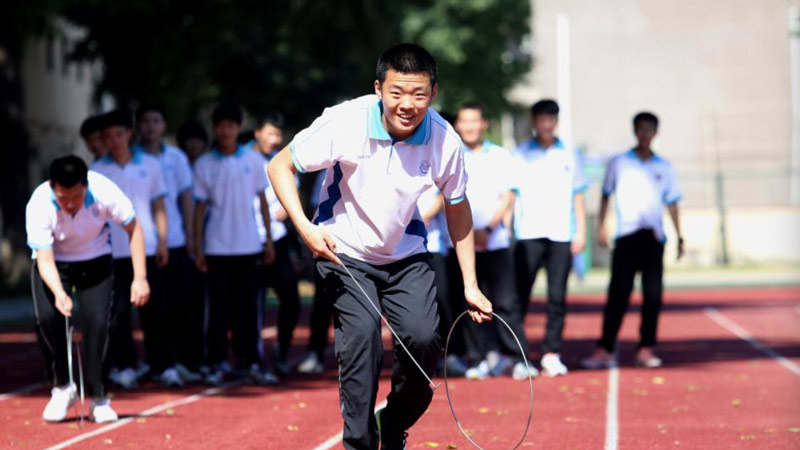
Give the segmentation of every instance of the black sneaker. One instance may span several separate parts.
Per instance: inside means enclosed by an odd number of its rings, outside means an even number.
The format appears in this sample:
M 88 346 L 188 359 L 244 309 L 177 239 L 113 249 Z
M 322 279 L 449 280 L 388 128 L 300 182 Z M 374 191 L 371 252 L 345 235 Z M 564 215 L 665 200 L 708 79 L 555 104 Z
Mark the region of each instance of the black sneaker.
M 378 430 L 379 438 L 381 446 L 381 450 L 406 450 L 406 441 L 408 434 L 405 432 L 397 433 L 390 433 L 389 430 L 383 430 L 381 422 L 381 415 L 385 408 L 380 408 L 375 414 Z M 385 433 L 381 431 L 386 431 Z

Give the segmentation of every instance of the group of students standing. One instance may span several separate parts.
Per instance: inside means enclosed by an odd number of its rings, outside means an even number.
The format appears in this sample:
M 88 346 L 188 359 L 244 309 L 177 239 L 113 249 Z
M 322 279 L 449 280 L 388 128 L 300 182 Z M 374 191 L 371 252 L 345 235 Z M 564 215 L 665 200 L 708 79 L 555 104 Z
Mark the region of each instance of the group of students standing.
M 557 138 L 558 104 L 544 99 L 531 107 L 533 137 L 510 152 L 483 138 L 489 122 L 484 108 L 476 103 L 463 103 L 450 124 L 429 107 L 437 92 L 435 60 L 423 48 L 405 43 L 387 50 L 378 61 L 374 94 L 331 107 L 282 150 L 284 120 L 277 113 L 259 117 L 252 142 L 240 144 L 242 109 L 224 102 L 212 112 L 214 139 L 211 149 L 202 124 L 185 122 L 176 133 L 180 149 L 165 143 L 166 115 L 158 106 L 143 105 L 133 117 L 120 109 L 86 120 L 80 132 L 96 160 L 89 166 L 73 155 L 52 162 L 49 179 L 35 190 L 27 207 L 28 244 L 34 250 L 33 287 L 37 331 L 54 389 L 43 415 L 47 421 L 62 421 L 77 392 L 67 375 L 66 334 L 73 296 L 77 299 L 86 354 L 85 371 L 93 418 L 99 422 L 117 420 L 106 395 L 105 381 L 132 388 L 145 376 L 175 387 L 200 380 L 216 386 L 232 375 L 246 376 L 258 384 L 273 384 L 289 373 L 288 354 L 300 309 L 297 274 L 290 255 L 289 220 L 317 260 L 309 353 L 296 370 L 307 373 L 321 373 L 330 322 L 334 318 L 346 447 L 372 448 L 382 423 L 381 442 L 405 443 L 405 433 L 430 403 L 430 392 L 409 364 L 408 356 L 419 358 L 426 373 L 435 369 L 440 341 L 463 310 L 473 318 L 457 330 L 446 365 L 448 373 L 478 380 L 504 375 L 523 380 L 540 372 L 524 364 L 513 336 L 490 321 L 492 311 L 503 317 L 517 336 L 524 337 L 524 321 L 537 271 L 547 271 L 547 320 L 540 367 L 547 376 L 567 375 L 561 356 L 567 281 L 573 259 L 586 245 L 584 193 L 588 185 L 579 151 Z M 604 221 L 611 194 L 617 196 L 618 236 L 601 338 L 595 353 L 581 362 L 590 369 L 615 364 L 614 346 L 637 271 L 643 274 L 645 301 L 637 363 L 650 368 L 662 364 L 653 351 L 661 301 L 664 234 L 660 216 L 666 203 L 677 228 L 679 190 L 671 165 L 649 148 L 659 122 L 653 114 L 642 113 L 633 118 L 637 147 L 610 160 L 606 171 L 598 233 L 600 245 L 609 245 Z M 365 308 L 354 280 L 376 297 L 410 350 L 408 355 L 395 351 L 391 400 L 379 419 L 372 416 L 382 355 L 378 316 Z M 265 291 L 270 286 L 279 295 L 278 337 L 267 359 L 261 336 Z M 305 217 L 297 193 L 297 173 L 320 171 L 312 200 L 317 206 L 313 221 Z M 139 360 L 133 340 L 130 313 L 137 306 L 144 335 L 145 360 Z M 228 332 L 235 364 L 229 364 Z

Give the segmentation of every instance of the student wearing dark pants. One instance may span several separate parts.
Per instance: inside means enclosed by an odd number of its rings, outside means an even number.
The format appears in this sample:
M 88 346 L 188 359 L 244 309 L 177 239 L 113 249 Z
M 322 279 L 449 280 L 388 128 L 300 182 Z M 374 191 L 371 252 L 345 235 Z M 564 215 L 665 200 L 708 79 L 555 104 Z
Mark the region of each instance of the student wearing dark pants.
M 148 301 L 149 287 L 146 278 L 144 241 L 142 231 L 135 217 L 132 203 L 114 183 L 96 172 L 88 172 L 85 163 L 74 155 L 54 160 L 50 167 L 50 179 L 35 189 L 26 208 L 26 227 L 28 242 L 34 253 L 31 283 L 37 335 L 44 356 L 48 377 L 53 385 L 51 398 L 43 412 L 43 418 L 48 421 L 62 421 L 77 397 L 77 387 L 71 383 L 67 337 L 69 317 L 73 315 L 73 295 L 78 304 L 78 325 L 83 334 L 82 346 L 86 391 L 91 400 L 91 418 L 97 422 L 115 421 L 118 417 L 106 395 L 104 375 L 114 280 L 108 222 L 120 225 L 130 238 L 130 254 L 129 267 L 135 275 L 124 288 L 129 294 L 129 302 L 141 307 Z
M 343 442 L 346 449 L 405 449 L 407 432 L 429 406 L 432 396 L 426 377 L 432 375 L 439 350 L 437 305 L 434 296 L 434 276 L 425 247 L 426 229 L 417 205 L 422 192 L 435 186 L 443 196 L 450 235 L 461 264 L 465 298 L 473 321 L 491 320 L 491 304 L 478 289 L 474 267 L 474 246 L 469 201 L 465 196 L 466 182 L 461 141 L 446 121 L 429 107 L 437 94 L 436 63 L 427 51 L 413 44 L 400 44 L 388 50 L 379 58 L 373 95 L 363 96 L 329 108 L 274 158 L 268 168 L 274 190 L 306 245 L 319 260 L 317 268 L 325 280 L 327 294 L 334 306 L 337 358 L 340 369 L 340 405 L 344 421 Z M 396 347 L 391 389 L 386 407 L 374 415 L 382 350 L 380 319 L 345 271 L 343 260 L 374 300 L 384 307 L 389 322 L 421 365 L 423 375 L 403 351 Z M 313 223 L 304 215 L 295 180 L 297 172 L 314 171 L 328 168 L 322 189 L 323 193 Z
M 195 265 L 200 271 L 208 274 L 209 296 L 207 344 L 208 363 L 213 369 L 206 375 L 205 382 L 216 386 L 223 381 L 227 367 L 228 330 L 233 331 L 233 350 L 238 371 L 245 372 L 252 381 L 259 384 L 274 384 L 278 380 L 274 374 L 264 369 L 259 350 L 260 340 L 256 271 L 256 262 L 259 258 L 266 266 L 274 263 L 275 255 L 270 223 L 270 211 L 265 194 L 268 184 L 264 168 L 264 159 L 260 154 L 236 143 L 242 120 L 242 110 L 238 105 L 222 103 L 213 110 L 212 119 L 217 146 L 198 158 L 194 165 L 194 195 L 196 200 L 194 222 L 195 252 Z M 264 243 L 259 236 L 257 218 L 254 212 L 254 199 L 258 200 L 260 212 L 258 218 L 266 232 Z
M 508 151 L 483 137 L 489 125 L 484 105 L 476 103 L 465 103 L 460 105 L 456 115 L 455 128 L 466 146 L 464 154 L 465 170 L 469 177 L 467 192 L 470 201 L 473 224 L 475 228 L 476 270 L 479 288 L 492 299 L 495 312 L 505 319 L 519 339 L 527 356 L 527 346 L 523 326 L 524 319 L 517 298 L 510 249 L 510 234 L 503 220 L 514 204 L 516 181 L 513 176 L 497 176 L 512 171 L 512 162 Z M 465 374 L 467 378 L 481 380 L 493 375 L 511 374 L 515 379 L 527 379 L 529 375 L 513 335 L 501 324 L 479 325 L 473 322 L 465 324 L 465 342 L 471 365 Z M 461 281 L 455 273 L 453 282 L 460 287 Z
M 271 350 L 271 359 L 277 373 L 281 376 L 287 376 L 289 372 L 288 355 L 294 331 L 299 320 L 300 308 L 300 300 L 298 288 L 298 278 L 289 254 L 294 238 L 288 231 L 285 222 L 287 215 L 277 198 L 272 187 L 268 186 L 264 192 L 270 211 L 271 234 L 275 247 L 275 259 L 272 264 L 259 266 L 258 275 L 259 280 L 258 291 L 259 322 L 258 327 L 259 333 L 263 325 L 265 303 L 267 288 L 272 287 L 279 300 L 278 317 L 278 340 Z M 285 123 L 283 116 L 275 111 L 260 115 L 254 133 L 254 139 L 245 146 L 263 156 L 263 167 L 265 178 L 269 162 L 278 152 L 283 141 L 283 130 Z M 262 243 L 266 242 L 267 235 L 260 217 L 260 203 L 257 197 L 254 201 L 254 209 Z M 263 355 L 263 343 L 259 338 L 259 353 Z
M 132 150 L 129 144 L 132 133 L 132 117 L 127 111 L 117 110 L 101 116 L 103 140 L 110 153 L 93 163 L 90 167 L 115 182 L 132 201 L 145 237 L 145 250 L 149 261 L 148 280 L 153 294 L 146 312 L 140 315 L 142 329 L 145 336 L 146 360 L 149 367 L 140 368 L 138 374 L 131 365 L 112 366 L 110 378 L 115 383 L 127 388 L 135 386 L 139 378 L 148 372 L 166 386 L 173 387 L 182 386 L 183 382 L 173 367 L 175 363 L 174 340 L 163 338 L 164 330 L 169 329 L 161 270 L 168 262 L 169 254 L 167 245 L 168 221 L 165 203 L 167 191 L 162 170 L 158 159 L 140 150 Z M 129 291 L 121 288 L 115 291 L 109 343 L 109 354 L 126 353 L 125 362 L 136 359 L 131 353 L 130 318 Z M 124 267 L 131 255 L 128 249 L 128 237 L 121 227 L 111 224 L 112 257 L 116 260 L 122 260 L 119 266 Z M 130 279 L 130 273 L 121 272 L 118 276 L 126 280 Z
M 196 350 L 192 347 L 201 346 L 200 341 L 189 339 L 187 314 L 190 308 L 187 287 L 189 282 L 190 266 L 187 249 L 193 253 L 192 220 L 193 215 L 192 180 L 192 173 L 188 158 L 181 150 L 165 142 L 163 137 L 167 127 L 166 114 L 161 106 L 153 104 L 144 104 L 136 110 L 136 125 L 139 141 L 133 149 L 146 152 L 156 158 L 161 166 L 166 188 L 165 209 L 169 225 L 166 240 L 169 253 L 168 263 L 163 269 L 163 286 L 165 305 L 163 312 L 170 323 L 182 325 L 165 327 L 165 331 L 158 331 L 170 342 L 174 342 L 165 350 L 174 352 L 174 367 L 183 382 L 200 382 L 201 376 L 186 358 Z
M 657 132 L 658 120 L 652 113 L 644 112 L 634 116 L 633 127 L 638 142 L 636 147 L 611 159 L 607 165 L 599 214 L 598 231 L 598 241 L 601 246 L 608 246 L 609 242 L 605 221 L 611 195 L 615 196 L 617 215 L 617 236 L 612 254 L 611 277 L 604 313 L 602 335 L 593 354 L 581 362 L 583 366 L 589 368 L 601 368 L 615 365 L 617 361 L 615 352 L 618 333 L 628 307 L 636 273 L 641 273 L 643 296 L 641 312 L 640 338 L 636 358 L 636 365 L 649 368 L 661 367 L 663 361 L 653 352 L 657 341 L 657 329 L 662 300 L 663 257 L 665 238 L 662 215 L 664 208 L 668 210 L 678 236 L 677 257 L 681 257 L 684 251 L 680 228 L 678 204 L 681 194 L 672 164 L 652 151 L 651 143 Z
M 566 298 L 567 282 L 572 263 L 572 255 L 579 254 L 584 250 L 586 241 L 584 193 L 588 186 L 582 167 L 580 151 L 567 145 L 556 136 L 559 108 L 555 101 L 547 99 L 535 103 L 531 108 L 531 121 L 535 136 L 515 148 L 513 156 L 517 182 L 517 193 L 514 216 L 514 229 L 516 240 L 515 255 L 518 295 L 523 311 L 527 311 L 530 297 L 537 270 L 543 265 L 548 274 L 547 316 L 546 335 L 542 347 L 543 355 L 540 362 L 543 373 L 550 377 L 566 375 L 568 370 L 561 360 L 561 344 L 567 309 Z

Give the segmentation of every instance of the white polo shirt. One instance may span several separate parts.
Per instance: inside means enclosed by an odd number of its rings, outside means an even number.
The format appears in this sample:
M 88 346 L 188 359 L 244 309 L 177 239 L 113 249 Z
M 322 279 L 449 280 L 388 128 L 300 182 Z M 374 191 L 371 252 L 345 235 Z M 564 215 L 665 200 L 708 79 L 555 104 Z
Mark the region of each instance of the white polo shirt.
M 558 242 L 570 242 L 575 232 L 575 223 L 573 203 L 574 194 L 587 190 L 588 183 L 582 168 L 580 152 L 577 148 L 567 149 L 558 138 L 548 149 L 541 148 L 536 139 L 532 139 L 518 146 L 513 153 L 512 158 L 517 180 L 517 196 L 515 204 L 514 224 L 515 236 L 517 240 L 545 238 Z
M 426 247 L 429 252 L 447 255 L 451 246 L 447 225 L 446 218 L 444 211 L 440 211 L 430 220 L 426 226 L 427 234 L 427 243 Z M 432 188 L 425 191 L 420 197 L 418 201 L 418 208 L 421 214 L 430 209 L 440 196 L 439 189 Z
M 617 238 L 631 234 L 643 229 L 651 229 L 658 241 L 665 242 L 662 216 L 664 205 L 670 205 L 679 201 L 682 196 L 672 164 L 654 153 L 648 160 L 640 159 L 633 149 L 615 156 L 608 162 L 603 185 L 603 193 L 607 196 L 614 194 L 617 218 Z
M 301 172 L 330 168 L 323 183 L 319 206 L 314 220 L 325 228 L 334 238 L 338 251 L 356 259 L 373 264 L 391 263 L 425 251 L 426 229 L 416 204 L 423 192 L 435 186 L 449 203 L 458 203 L 465 198 L 466 178 L 461 140 L 449 124 L 431 108 L 414 133 L 404 141 L 394 141 L 382 125 L 382 105 L 376 95 L 367 95 L 327 109 L 306 129 L 297 134 L 290 145 L 294 166 Z
M 517 181 L 514 176 L 508 176 L 512 171 L 513 165 L 510 153 L 503 148 L 485 139 L 480 150 L 474 151 L 466 146 L 464 150 L 465 167 L 468 174 L 470 183 L 467 189 L 467 193 L 472 211 L 473 226 L 476 230 L 486 228 L 500 205 L 500 200 L 505 192 L 516 189 Z M 493 230 L 488 238 L 486 250 L 491 251 L 510 247 L 510 232 L 501 221 Z
M 92 163 L 90 167 L 94 170 L 104 175 L 118 185 L 132 203 L 144 235 L 146 256 L 155 256 L 158 243 L 158 237 L 153 215 L 152 201 L 167 195 L 167 191 L 161 166 L 157 159 L 141 151 L 134 151 L 132 159 L 123 166 L 119 164 L 111 157 L 110 153 Z M 130 257 L 129 237 L 122 227 L 112 224 L 111 231 L 112 256 L 116 259 Z
M 194 195 L 197 200 L 207 202 L 208 215 L 205 227 L 204 250 L 207 255 L 223 256 L 250 255 L 260 253 L 263 249 L 254 213 L 254 198 L 267 188 L 267 179 L 264 169 L 264 158 L 258 153 L 240 145 L 232 155 L 225 155 L 215 148 L 204 154 L 197 159 L 194 166 Z
M 63 262 L 87 261 L 111 253 L 109 222 L 122 226 L 128 225 L 135 217 L 133 205 L 118 186 L 104 176 L 94 171 L 89 171 L 87 191 L 83 205 L 73 216 L 60 209 L 48 180 L 39 185 L 34 191 L 26 207 L 26 221 L 27 241 L 35 259 L 37 250 L 52 249 L 56 261 Z
M 185 227 L 179 199 L 180 195 L 192 188 L 192 170 L 188 158 L 181 150 L 171 145 L 161 142 L 161 153 L 156 155 L 149 153 L 137 143 L 134 147 L 135 151 L 142 151 L 156 158 L 160 163 L 164 175 L 167 194 L 165 200 L 165 206 L 168 222 L 167 244 L 168 248 L 178 248 L 186 245 Z
M 282 206 L 272 186 L 269 182 L 268 173 L 268 165 L 271 160 L 278 152 L 274 152 L 268 156 L 258 151 L 255 147 L 255 140 L 246 143 L 244 147 L 249 150 L 255 152 L 263 158 L 263 169 L 267 178 L 267 187 L 264 191 L 271 217 L 270 226 L 273 242 L 276 242 L 287 235 L 287 228 L 283 221 L 276 220 L 275 216 Z M 266 230 L 263 224 L 263 220 L 261 212 L 261 206 L 259 198 L 256 196 L 253 201 L 254 213 L 260 239 L 262 243 L 266 243 Z

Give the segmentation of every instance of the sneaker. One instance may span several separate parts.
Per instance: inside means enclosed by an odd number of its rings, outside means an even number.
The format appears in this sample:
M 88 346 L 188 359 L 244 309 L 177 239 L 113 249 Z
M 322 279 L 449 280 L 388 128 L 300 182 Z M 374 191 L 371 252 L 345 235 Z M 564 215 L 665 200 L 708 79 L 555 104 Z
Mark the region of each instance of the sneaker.
M 532 365 L 526 365 L 524 362 L 520 361 L 514 364 L 511 377 L 515 380 L 524 380 L 537 377 L 539 375 L 539 371 Z
M 150 373 L 151 369 L 150 365 L 143 361 L 140 361 L 137 365 L 136 369 L 135 370 L 135 375 L 138 381 L 144 377 Z
M 315 352 L 310 352 L 304 359 L 297 367 L 297 372 L 305 374 L 321 374 L 324 370 L 324 366 Z
M 395 435 L 389 433 L 382 425 L 381 416 L 385 409 L 384 407 L 375 412 L 375 415 L 381 447 L 382 450 L 406 450 L 406 442 L 408 434 L 405 432 L 399 433 Z M 381 431 L 387 431 L 386 433 Z
M 550 377 L 562 376 L 567 374 L 568 370 L 566 366 L 562 363 L 560 359 L 560 355 L 556 353 L 549 353 L 545 354 L 541 360 L 541 364 L 542 370 L 544 374 Z
M 615 355 L 602 348 L 598 348 L 592 355 L 581 360 L 581 366 L 587 369 L 604 369 L 614 367 L 618 364 Z
M 180 377 L 184 382 L 189 383 L 193 383 L 200 382 L 204 377 L 199 373 L 191 370 L 182 364 L 178 362 L 174 367 Z
M 74 403 L 76 399 L 76 388 L 75 384 L 68 384 L 61 387 L 53 387 L 51 391 L 51 399 L 47 404 L 42 414 L 43 420 L 51 422 L 59 422 L 65 419 L 69 409 Z
M 649 348 L 643 348 L 638 351 L 636 358 L 636 366 L 646 368 L 656 368 L 661 367 L 663 363 L 661 359 L 653 353 L 653 351 Z
M 234 373 L 235 371 L 234 367 L 227 361 L 222 361 L 222 362 L 218 364 L 217 368 L 222 371 L 225 375 L 230 375 Z
M 222 370 L 218 369 L 211 369 L 205 376 L 203 381 L 206 385 L 213 386 L 218 386 L 222 384 L 225 378 L 225 375 Z
M 118 414 L 110 407 L 110 400 L 107 398 L 102 398 L 100 399 L 92 399 L 90 406 L 91 411 L 90 415 L 90 419 L 97 423 L 114 422 L 118 420 Z
M 289 375 L 290 369 L 289 365 L 285 358 L 281 358 L 280 352 L 280 348 L 277 342 L 272 346 L 271 356 L 272 362 L 276 372 L 280 377 L 285 377 Z
M 482 360 L 479 364 L 468 369 L 465 373 L 465 378 L 472 380 L 484 380 L 488 378 L 490 372 L 490 368 L 489 364 L 486 360 Z
M 264 386 L 273 385 L 277 384 L 279 381 L 278 377 L 272 372 L 268 370 L 264 370 L 260 368 L 258 364 L 252 364 L 247 376 L 250 378 L 253 383 Z
M 138 378 L 134 369 L 129 367 L 121 370 L 117 370 L 109 374 L 110 380 L 115 384 L 125 389 L 132 389 L 138 387 Z
M 465 362 L 457 355 L 448 355 L 445 361 L 445 364 L 447 371 L 448 376 L 460 377 L 465 375 L 468 369 L 469 369 Z
M 497 361 L 491 368 L 490 372 L 490 376 L 495 377 L 504 375 L 509 372 L 510 372 L 514 364 L 513 360 L 509 357 L 504 355 L 500 355 Z
M 170 388 L 180 388 L 184 386 L 184 383 L 180 376 L 178 372 L 175 368 L 167 368 L 164 372 L 157 376 L 158 381 L 164 386 Z

